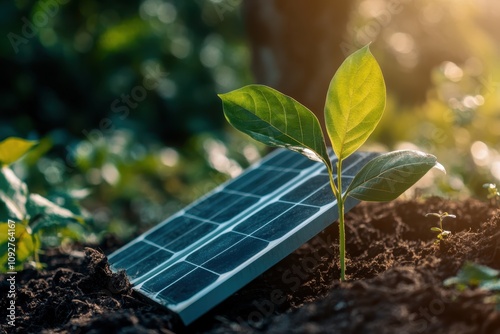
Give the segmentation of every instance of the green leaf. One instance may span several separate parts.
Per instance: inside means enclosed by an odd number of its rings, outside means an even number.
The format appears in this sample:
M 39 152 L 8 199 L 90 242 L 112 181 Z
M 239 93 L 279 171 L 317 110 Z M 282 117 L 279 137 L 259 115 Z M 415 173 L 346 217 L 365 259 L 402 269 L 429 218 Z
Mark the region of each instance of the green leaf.
M 443 231 L 439 228 L 437 227 L 431 227 L 431 231 L 432 231 L 440 233 Z
M 389 201 L 395 199 L 427 173 L 431 168 L 435 167 L 445 172 L 444 167 L 438 163 L 436 157 L 432 155 L 417 151 L 409 150 L 401 150 L 388 153 L 378 156 L 366 164 L 353 179 L 346 192 L 346 196 L 350 196 L 360 200 L 369 201 Z
M 51 190 L 46 197 L 47 199 L 61 207 L 71 211 L 74 215 L 79 216 L 83 216 L 83 211 L 77 200 L 82 199 L 86 197 L 90 194 L 90 189 L 77 189 L 79 190 L 63 191 L 59 191 Z
M 323 161 L 331 171 L 331 163 L 326 148 L 325 142 L 319 122 L 315 115 L 307 108 L 292 98 L 281 93 L 269 87 L 260 85 L 250 85 L 228 93 L 219 95 L 223 103 L 224 114 L 229 123 L 239 130 L 247 134 L 256 140 L 270 146 L 283 147 L 296 151 L 315 161 Z
M 495 280 L 483 282 L 481 285 L 481 288 L 491 291 L 499 291 L 500 293 L 500 279 L 498 278 Z M 500 300 L 499 301 L 500 303 Z
M 69 210 L 61 207 L 45 198 L 37 194 L 30 194 L 26 206 L 28 215 L 32 218 L 37 216 L 41 217 L 33 227 L 33 233 L 37 233 L 38 231 L 48 227 L 57 226 L 65 226 L 72 222 L 77 221 L 83 224 L 84 222 L 83 218 L 74 214 Z
M 5 167 L 0 168 L 0 218 L 5 219 L 22 220 L 25 218 L 26 212 L 25 206 L 27 201 L 27 196 L 28 192 L 26 184 L 19 179 L 9 167 L 3 166 Z
M 0 165 L 8 165 L 16 161 L 20 158 L 32 147 L 38 143 L 35 141 L 30 141 L 20 138 L 10 137 L 0 142 Z
M 348 57 L 339 68 L 331 81 L 328 91 L 325 108 L 325 119 L 327 131 L 334 151 L 339 160 L 343 160 L 358 149 L 367 139 L 376 127 L 384 113 L 386 98 L 386 90 L 383 75 L 377 62 L 369 50 L 368 45 Z
M 486 266 L 470 262 L 466 262 L 455 277 L 448 278 L 444 281 L 444 285 L 448 286 L 456 284 L 462 284 L 472 286 L 482 286 L 488 282 L 498 282 L 500 275 L 500 271 L 494 269 Z

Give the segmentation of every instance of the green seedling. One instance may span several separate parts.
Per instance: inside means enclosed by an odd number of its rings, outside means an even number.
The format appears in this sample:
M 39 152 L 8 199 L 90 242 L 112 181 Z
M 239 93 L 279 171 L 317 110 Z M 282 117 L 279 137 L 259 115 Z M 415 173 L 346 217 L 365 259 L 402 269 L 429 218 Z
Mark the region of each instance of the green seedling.
M 310 110 L 292 98 L 264 85 L 250 85 L 219 96 L 222 100 L 225 117 L 231 125 L 255 139 L 270 146 L 286 148 L 300 153 L 311 159 L 325 164 L 329 175 L 331 189 L 337 201 L 339 221 L 340 279 L 345 281 L 345 244 L 344 203 L 349 196 L 359 200 L 372 201 L 389 201 L 395 199 L 434 167 L 444 170 L 433 155 L 411 150 L 396 151 L 380 155 L 369 162 L 360 170 L 348 186 L 342 178 L 342 162 L 364 143 L 376 127 L 382 116 L 385 108 L 386 94 L 385 83 L 380 67 L 366 45 L 348 57 L 339 68 L 332 79 L 327 94 L 324 113 L 326 127 L 337 161 L 333 165 L 327 152 L 326 144 L 319 121 Z
M 431 231 L 438 233 L 437 238 L 437 240 L 435 240 L 435 243 L 439 243 L 440 241 L 444 241 L 450 234 L 451 236 L 451 231 L 445 230 L 443 227 L 443 220 L 446 218 L 456 218 L 456 215 L 450 214 L 446 212 L 442 213 L 444 212 L 439 211 L 439 213 L 428 213 L 425 215 L 426 217 L 430 216 L 434 216 L 439 218 L 439 227 L 433 227 L 432 226 Z
M 497 204 L 500 199 L 500 193 L 498 189 L 496 184 L 492 183 L 485 183 L 484 185 L 483 183 L 483 188 L 486 188 L 488 192 L 487 198 L 493 203 L 491 204 Z
M 38 257 L 42 246 L 41 238 L 44 233 L 56 229 L 60 232 L 65 229 L 72 223 L 83 224 L 84 220 L 79 211 L 75 212 L 56 204 L 50 200 L 37 194 L 30 193 L 26 184 L 18 178 L 9 166 L 20 158 L 37 143 L 19 138 L 8 138 L 0 143 L 0 272 L 21 270 L 25 263 L 31 262 L 35 267 L 40 268 L 41 264 Z

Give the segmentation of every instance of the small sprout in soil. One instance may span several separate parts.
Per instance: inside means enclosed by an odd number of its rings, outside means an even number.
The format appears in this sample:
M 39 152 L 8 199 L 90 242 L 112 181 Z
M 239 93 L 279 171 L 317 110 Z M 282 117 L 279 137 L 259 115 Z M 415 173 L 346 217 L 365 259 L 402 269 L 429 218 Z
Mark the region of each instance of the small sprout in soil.
M 313 160 L 324 163 L 328 171 L 331 189 L 337 200 L 339 221 L 340 279 L 345 281 L 345 248 L 344 204 L 348 197 L 366 201 L 389 201 L 395 199 L 421 178 L 433 167 L 445 171 L 433 155 L 411 150 L 396 151 L 380 155 L 369 162 L 362 168 L 347 187 L 343 182 L 342 163 L 349 156 L 357 151 L 375 129 L 381 118 L 386 104 L 386 91 L 384 79 L 380 67 L 366 45 L 348 57 L 333 76 L 327 93 L 324 113 L 326 128 L 336 158 L 336 165 L 332 164 L 320 124 L 314 113 L 294 99 L 266 86 L 260 85 L 250 85 L 225 94 L 219 95 L 222 100 L 225 117 L 231 125 L 255 139 L 269 146 L 282 147 L 298 152 Z
M 439 243 L 440 241 L 444 241 L 450 234 L 451 236 L 451 231 L 447 230 L 444 230 L 443 225 L 443 220 L 446 218 L 456 218 L 456 215 L 450 214 L 446 212 L 442 213 L 444 212 L 439 211 L 439 213 L 428 213 L 424 216 L 435 216 L 439 218 L 439 227 L 433 227 L 432 226 L 431 231 L 436 232 L 438 233 L 437 238 L 437 240 L 435 240 L 435 243 Z
M 500 199 L 500 194 L 499 189 L 498 189 L 496 184 L 492 183 L 485 183 L 484 185 L 483 183 L 483 188 L 486 188 L 488 192 L 487 198 L 491 201 L 492 204 L 497 204 Z

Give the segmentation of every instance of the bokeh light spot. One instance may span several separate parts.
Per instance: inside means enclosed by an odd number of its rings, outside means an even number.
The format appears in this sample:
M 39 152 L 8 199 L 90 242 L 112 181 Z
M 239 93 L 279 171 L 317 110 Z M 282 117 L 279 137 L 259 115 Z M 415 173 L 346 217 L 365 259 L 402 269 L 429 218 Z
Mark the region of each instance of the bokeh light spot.
M 471 146 L 470 150 L 473 157 L 475 163 L 479 166 L 485 166 L 488 164 L 489 156 L 489 149 L 487 145 L 484 142 L 480 141 L 475 141 Z

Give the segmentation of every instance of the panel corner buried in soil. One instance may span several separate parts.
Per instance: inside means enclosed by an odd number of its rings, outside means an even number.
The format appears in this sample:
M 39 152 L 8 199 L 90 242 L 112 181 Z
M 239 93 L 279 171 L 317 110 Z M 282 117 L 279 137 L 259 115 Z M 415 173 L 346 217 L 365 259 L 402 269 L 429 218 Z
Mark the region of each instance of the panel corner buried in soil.
M 159 224 L 110 255 L 109 260 L 113 270 L 125 270 L 136 290 L 154 301 L 177 313 L 185 324 L 189 324 L 258 276 L 313 237 L 338 218 L 337 203 L 331 192 L 328 177 L 323 163 L 314 162 L 299 154 L 283 149 L 277 149 L 234 179 L 229 181 Z M 354 176 L 376 153 L 357 152 L 343 162 L 345 180 L 343 185 L 348 185 Z M 351 209 L 359 201 L 349 200 L 346 204 L 346 211 Z

